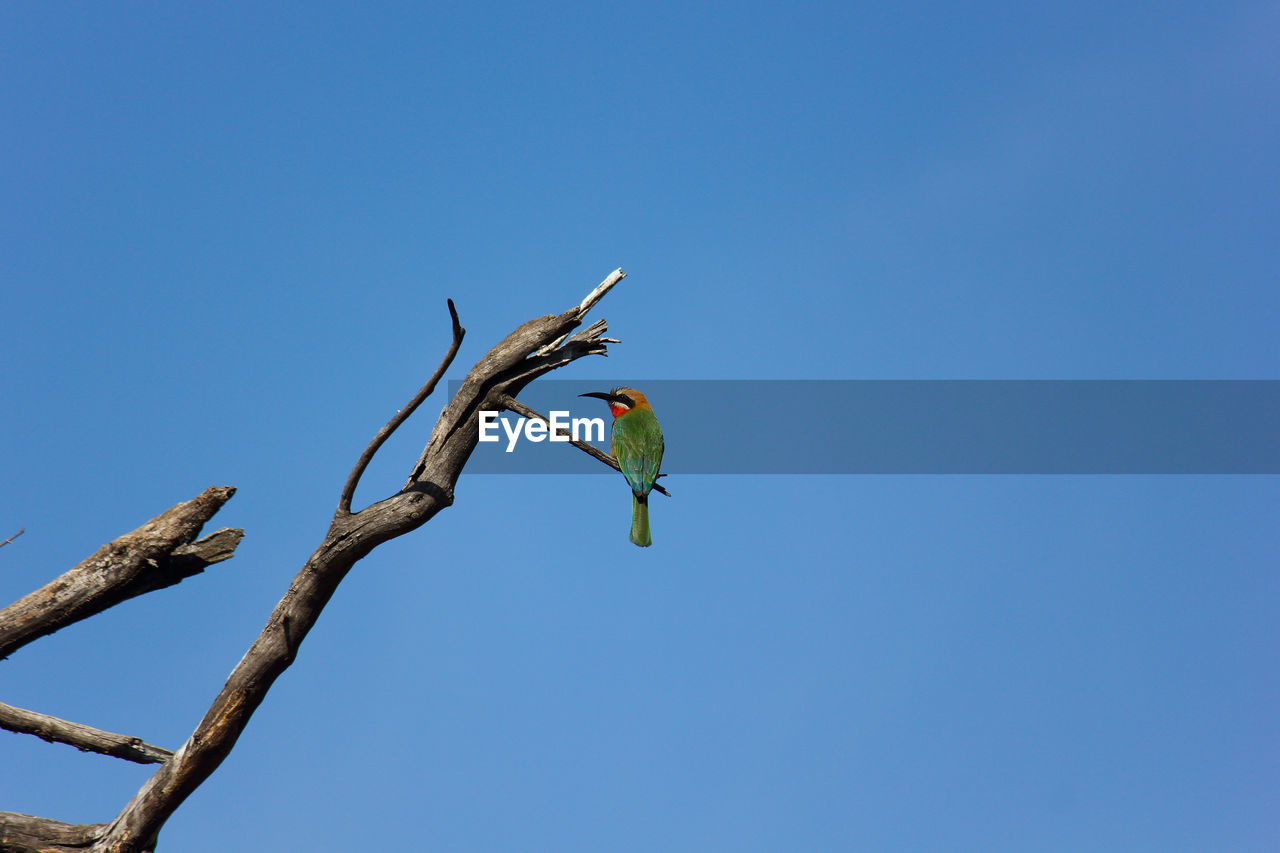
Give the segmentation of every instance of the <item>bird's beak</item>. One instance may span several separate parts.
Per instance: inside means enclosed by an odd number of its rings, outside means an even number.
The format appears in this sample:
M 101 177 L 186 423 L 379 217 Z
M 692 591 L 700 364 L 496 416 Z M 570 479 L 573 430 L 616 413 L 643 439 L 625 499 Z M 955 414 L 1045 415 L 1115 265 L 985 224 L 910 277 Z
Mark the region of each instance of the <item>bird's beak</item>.
M 611 394 L 603 392 L 589 392 L 578 395 L 581 397 L 588 397 L 597 398 L 609 402 L 613 400 L 613 398 Z

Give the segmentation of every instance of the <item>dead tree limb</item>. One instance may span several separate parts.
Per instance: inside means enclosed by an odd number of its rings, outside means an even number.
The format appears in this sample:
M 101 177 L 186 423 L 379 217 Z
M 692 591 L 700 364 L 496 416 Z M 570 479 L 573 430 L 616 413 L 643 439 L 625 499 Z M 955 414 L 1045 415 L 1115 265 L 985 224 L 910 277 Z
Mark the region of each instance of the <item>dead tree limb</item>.
M 145 743 L 140 738 L 108 732 L 77 723 L 0 703 L 0 728 L 19 733 L 31 734 L 49 742 L 57 742 L 71 745 L 83 751 L 99 753 L 143 764 L 152 763 L 161 763 L 173 755 L 169 750 Z
M 328 533 L 294 578 L 290 586 L 204 716 L 184 744 L 148 780 L 91 848 L 98 853 L 136 853 L 153 848 L 157 834 L 170 815 L 223 761 L 277 677 L 292 663 L 299 647 L 337 587 L 353 565 L 380 544 L 422 526 L 453 501 L 456 482 L 477 443 L 479 411 L 501 409 L 503 398 L 513 398 L 532 380 L 587 355 L 606 354 L 605 324 L 602 320 L 578 331 L 585 315 L 625 274 L 617 269 L 580 302 L 558 315 L 549 315 L 525 322 L 485 354 L 467 374 L 460 388 L 439 417 L 424 450 L 400 491 L 353 514 L 349 507 L 363 470 L 384 440 L 405 420 L 405 411 L 421 402 L 452 361 L 463 333 L 453 310 L 453 343 L 431 381 L 376 436 L 362 454 L 343 487 Z
M 9 544 L 25 532 L 25 528 L 18 531 L 14 534 L 2 542 L 0 542 L 0 547 L 2 547 Z
M 567 430 L 556 428 L 556 434 L 566 437 L 569 443 L 617 471 L 621 472 L 620 466 L 614 458 L 589 443 L 573 438 Z M 521 415 L 527 418 L 541 421 L 550 428 L 550 420 L 542 414 L 509 396 L 504 396 L 501 401 L 503 408 Z M 669 498 L 671 494 L 656 482 L 652 488 Z M 657 476 L 665 476 L 663 473 Z
M 0 850 L 4 853 L 85 853 L 100 839 L 107 828 L 107 824 L 78 825 L 12 812 L 0 812 Z
M 456 308 L 451 298 L 447 302 L 452 324 L 452 341 L 450 346 L 437 369 L 411 400 L 379 431 L 362 452 L 343 487 L 339 500 L 338 512 L 349 514 L 356 486 L 374 455 L 391 434 L 432 394 L 445 371 L 454 359 L 465 335 L 465 330 L 460 324 Z
M 97 552 L 57 578 L 0 611 L 0 660 L 22 646 L 133 597 L 172 585 L 203 571 L 209 565 L 230 558 L 244 531 L 226 528 L 194 542 L 202 527 L 234 493 L 234 487 L 211 487 L 191 500 L 176 505 L 139 528 L 102 546 Z

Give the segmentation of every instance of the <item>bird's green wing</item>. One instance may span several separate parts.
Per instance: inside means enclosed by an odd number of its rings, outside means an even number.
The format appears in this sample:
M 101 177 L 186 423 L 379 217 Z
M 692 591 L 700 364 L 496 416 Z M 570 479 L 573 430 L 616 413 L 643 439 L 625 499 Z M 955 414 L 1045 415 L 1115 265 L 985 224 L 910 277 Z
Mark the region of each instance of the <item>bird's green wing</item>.
M 612 433 L 612 451 L 627 481 L 636 494 L 647 495 L 652 488 L 659 474 L 664 447 L 662 431 L 655 416 L 648 410 L 634 410 L 623 415 L 615 420 Z

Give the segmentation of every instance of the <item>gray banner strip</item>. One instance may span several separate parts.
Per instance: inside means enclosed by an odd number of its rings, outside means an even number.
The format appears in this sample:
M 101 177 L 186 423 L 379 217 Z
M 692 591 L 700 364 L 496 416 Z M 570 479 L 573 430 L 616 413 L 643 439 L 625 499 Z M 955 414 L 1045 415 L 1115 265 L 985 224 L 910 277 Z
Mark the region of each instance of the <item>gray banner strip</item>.
M 577 395 L 625 384 L 646 393 L 662 425 L 667 447 L 662 470 L 673 474 L 1280 474 L 1280 381 L 1274 380 L 910 380 L 731 380 L 620 380 L 612 381 L 539 380 L 521 395 L 521 401 L 542 413 L 567 412 L 573 417 L 602 417 L 606 431 L 611 420 L 604 403 Z M 568 444 L 519 440 L 509 454 L 506 432 L 499 443 L 480 444 L 466 470 L 470 473 L 612 473 Z

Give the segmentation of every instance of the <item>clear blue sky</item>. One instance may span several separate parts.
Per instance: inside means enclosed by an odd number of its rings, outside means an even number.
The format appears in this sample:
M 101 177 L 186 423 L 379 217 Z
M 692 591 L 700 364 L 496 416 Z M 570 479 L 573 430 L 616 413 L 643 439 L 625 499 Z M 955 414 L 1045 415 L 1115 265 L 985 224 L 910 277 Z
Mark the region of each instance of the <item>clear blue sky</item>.
M 215 522 L 248 531 L 234 561 L 33 644 L 0 665 L 0 700 L 176 747 L 189 733 L 320 536 L 354 456 L 432 370 L 448 340 L 444 298 L 453 296 L 469 332 L 454 378 L 520 321 L 566 308 L 618 265 L 631 274 L 600 307 L 622 345 L 556 374 L 563 379 L 1279 378 L 1280 12 L 1273 2 L 1216 3 L 576 4 L 5 4 L 0 12 L 0 279 L 4 287 L 1 535 L 28 531 L 0 552 L 0 598 L 15 599 L 173 503 L 220 483 L 240 489 Z M 519 851 L 1274 851 L 1280 843 L 1280 593 L 1277 477 L 690 477 L 671 471 L 672 500 L 655 501 L 651 550 L 626 543 L 626 486 L 606 476 L 463 476 L 453 508 L 358 564 L 225 763 L 165 827 L 161 849 L 198 853 L 236 849 Z M 150 770 L 0 732 L 0 808 L 82 822 L 110 820 Z M 443 401 L 434 399 L 382 450 L 358 497 L 379 498 L 403 482 Z M 724 429 L 744 428 L 728 399 Z

